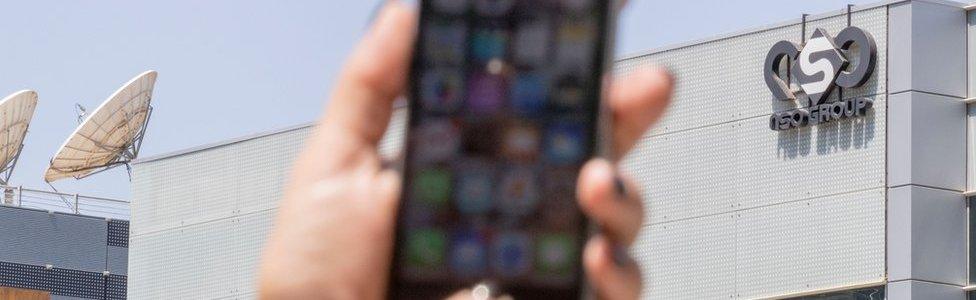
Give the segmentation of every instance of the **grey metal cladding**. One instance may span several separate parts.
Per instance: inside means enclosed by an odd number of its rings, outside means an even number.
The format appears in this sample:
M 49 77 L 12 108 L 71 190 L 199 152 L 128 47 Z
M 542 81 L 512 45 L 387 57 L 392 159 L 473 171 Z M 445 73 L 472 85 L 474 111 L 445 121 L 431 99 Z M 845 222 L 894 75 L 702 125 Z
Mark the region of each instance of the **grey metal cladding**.
M 967 74 L 970 79 L 976 79 L 976 51 L 970 51 L 968 57 L 968 72 Z M 976 37 L 976 13 L 970 11 L 967 16 L 968 26 L 968 36 L 972 37 Z M 976 49 L 976 38 L 969 38 L 967 44 L 968 49 Z M 976 84 L 969 84 L 968 91 L 968 95 L 976 95 Z
M 113 246 L 126 248 L 128 247 L 129 231 L 129 221 L 121 220 L 110 220 L 108 223 L 108 234 L 107 241 L 109 246 Z
M 106 291 L 106 279 L 101 272 L 90 272 L 57 268 L 47 269 L 43 266 L 38 266 L 5 262 L 0 262 L 0 286 L 37 290 L 48 291 L 53 295 L 57 295 L 93 299 L 105 299 Z
M 917 280 L 962 286 L 967 284 L 967 228 L 968 220 L 966 200 L 959 193 L 945 190 L 910 185 L 889 189 L 888 194 L 888 230 L 887 261 L 889 281 Z
M 110 272 L 110 274 L 127 275 L 128 261 L 128 253 L 129 249 L 120 247 L 112 246 L 107 246 L 106 249 L 106 271 Z
M 966 73 L 967 17 L 963 8 L 921 1 L 914 1 L 892 5 L 890 9 L 890 58 L 890 93 L 894 94 L 911 90 L 965 98 L 967 91 Z
M 50 214 L 45 212 L 11 207 L 0 207 L 0 227 L 5 230 L 0 231 L 0 261 L 36 265 L 52 265 L 59 268 L 98 272 L 103 272 L 106 263 L 107 223 L 104 219 L 62 214 Z
M 942 188 L 961 192 L 966 189 L 966 131 L 967 113 L 966 106 L 956 98 L 912 91 L 892 95 L 889 100 L 888 169 L 888 185 L 893 187 L 911 184 Z

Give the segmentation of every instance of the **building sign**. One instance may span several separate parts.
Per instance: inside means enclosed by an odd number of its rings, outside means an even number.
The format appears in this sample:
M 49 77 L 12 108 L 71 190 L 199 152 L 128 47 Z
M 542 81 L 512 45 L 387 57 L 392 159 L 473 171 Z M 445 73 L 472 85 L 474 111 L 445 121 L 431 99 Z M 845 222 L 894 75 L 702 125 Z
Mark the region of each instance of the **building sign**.
M 859 97 L 850 99 L 828 99 L 835 87 L 852 88 L 861 86 L 866 83 L 874 72 L 877 61 L 877 46 L 872 36 L 862 29 L 855 27 L 848 27 L 832 38 L 825 29 L 816 29 L 810 39 L 802 46 L 789 41 L 780 41 L 771 48 L 765 60 L 764 71 L 765 82 L 776 99 L 782 101 L 796 101 L 804 107 L 772 114 L 770 118 L 770 128 L 774 130 L 786 130 L 830 122 L 847 118 L 862 116 L 873 106 L 873 99 Z M 856 45 L 857 63 L 852 70 L 847 70 L 851 62 L 843 51 L 852 50 Z M 781 70 L 785 67 L 787 71 L 784 79 Z M 791 87 L 791 83 L 799 87 L 796 91 Z M 805 97 L 796 97 L 799 93 Z M 789 65 L 783 66 L 784 61 Z

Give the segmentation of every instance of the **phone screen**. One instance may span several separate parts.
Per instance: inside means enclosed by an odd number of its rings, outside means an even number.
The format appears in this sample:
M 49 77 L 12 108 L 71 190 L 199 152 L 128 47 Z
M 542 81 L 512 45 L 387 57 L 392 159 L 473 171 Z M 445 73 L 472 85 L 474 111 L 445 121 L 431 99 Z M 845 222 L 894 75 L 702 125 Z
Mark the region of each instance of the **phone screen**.
M 420 29 L 411 74 L 409 127 L 402 201 L 399 213 L 390 294 L 391 299 L 442 297 L 480 282 L 491 282 L 514 297 L 574 299 L 580 295 L 582 275 L 580 257 L 588 226 L 575 201 L 577 175 L 584 162 L 596 154 L 597 121 L 608 24 L 608 1 L 590 0 L 421 0 Z

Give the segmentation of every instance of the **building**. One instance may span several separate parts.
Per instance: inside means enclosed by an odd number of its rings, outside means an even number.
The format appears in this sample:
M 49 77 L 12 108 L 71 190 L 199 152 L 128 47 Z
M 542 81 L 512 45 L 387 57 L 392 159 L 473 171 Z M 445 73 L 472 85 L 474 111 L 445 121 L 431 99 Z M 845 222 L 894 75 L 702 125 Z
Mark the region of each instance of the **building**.
M 648 211 L 647 226 L 632 251 L 645 273 L 645 299 L 965 299 L 976 274 L 971 268 L 970 215 L 966 199 L 976 180 L 969 116 L 976 112 L 968 107 L 974 80 L 976 18 L 964 4 L 939 0 L 897 0 L 841 10 L 623 58 L 616 63 L 617 77 L 659 62 L 673 69 L 678 80 L 674 104 L 664 120 L 648 133 L 623 165 L 642 185 Z M 250 298 L 255 295 L 254 272 L 290 165 L 310 131 L 307 125 L 138 161 L 134 166 L 129 297 L 136 299 L 163 298 Z M 388 134 L 385 150 L 393 154 L 403 134 L 396 130 Z
M 60 194 L 52 192 L 16 188 L 10 190 L 10 201 L 0 205 L 0 286 L 0 299 L 125 299 L 127 284 L 128 223 L 125 203 L 117 200 Z

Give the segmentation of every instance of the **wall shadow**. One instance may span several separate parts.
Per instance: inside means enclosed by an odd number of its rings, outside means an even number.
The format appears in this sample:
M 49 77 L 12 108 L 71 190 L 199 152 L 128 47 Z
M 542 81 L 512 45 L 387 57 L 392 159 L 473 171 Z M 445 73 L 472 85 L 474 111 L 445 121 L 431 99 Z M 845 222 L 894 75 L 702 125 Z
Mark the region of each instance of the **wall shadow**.
M 852 149 L 862 149 L 875 139 L 877 113 L 874 109 L 870 109 L 865 116 L 850 118 L 823 124 L 778 132 L 778 157 L 786 159 L 793 159 L 810 155 L 812 149 L 815 145 L 817 155 L 824 155 Z M 816 140 L 813 139 L 813 131 L 816 131 Z M 883 105 L 885 103 L 875 103 Z

